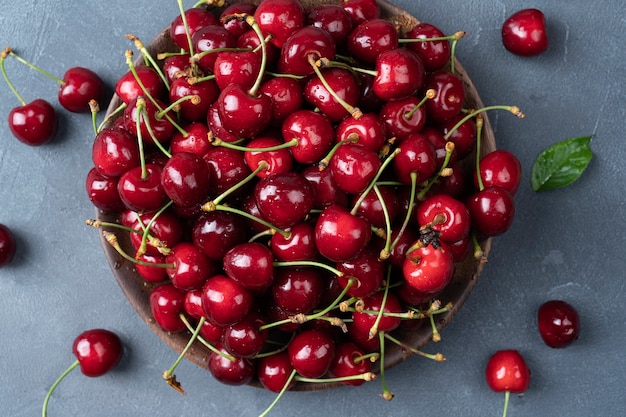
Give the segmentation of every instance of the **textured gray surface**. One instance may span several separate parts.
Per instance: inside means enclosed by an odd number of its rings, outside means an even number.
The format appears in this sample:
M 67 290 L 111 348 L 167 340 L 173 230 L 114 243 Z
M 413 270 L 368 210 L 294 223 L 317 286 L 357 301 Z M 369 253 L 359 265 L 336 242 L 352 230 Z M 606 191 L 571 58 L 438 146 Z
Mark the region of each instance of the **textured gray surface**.
M 491 114 L 499 147 L 516 152 L 526 170 L 517 198 L 517 217 L 510 231 L 495 240 L 489 263 L 473 294 L 444 334 L 440 345 L 427 348 L 445 353 L 445 364 L 414 358 L 387 373 L 387 382 L 397 397 L 389 404 L 379 397 L 380 385 L 376 382 L 358 388 L 287 394 L 273 411 L 276 416 L 438 415 L 500 416 L 504 397 L 487 389 L 482 371 L 491 352 L 503 348 L 516 348 L 524 354 L 532 370 L 532 386 L 522 398 L 512 397 L 509 416 L 624 416 L 626 381 L 626 311 L 623 307 L 626 251 L 625 187 L 623 179 L 626 66 L 622 35 L 626 29 L 626 15 L 622 0 L 547 2 L 441 0 L 437 2 L 404 0 L 395 2 L 425 21 L 435 23 L 448 33 L 461 29 L 469 32 L 458 48 L 458 54 L 487 104 L 518 104 L 528 116 L 521 121 L 507 114 Z M 250 387 L 231 388 L 215 382 L 207 372 L 186 361 L 176 371 L 189 394 L 183 397 L 165 385 L 159 374 L 174 361 L 174 353 L 136 316 L 113 279 L 100 248 L 97 234 L 82 223 L 94 213 L 84 193 L 84 178 L 90 167 L 91 126 L 89 116 L 61 113 L 61 126 L 57 140 L 40 148 L 29 148 L 13 139 L 5 122 L 0 124 L 0 221 L 10 226 L 17 235 L 19 250 L 13 264 L 0 270 L 0 414 L 13 417 L 38 415 L 46 390 L 72 361 L 71 342 L 84 328 L 108 327 L 121 335 L 129 351 L 120 367 L 104 377 L 89 380 L 76 371 L 65 380 L 51 399 L 49 416 L 255 416 L 271 402 L 275 395 Z M 44 1 L 3 2 L 0 18 L 0 39 L 36 63 L 57 74 L 76 64 L 97 70 L 110 86 L 125 69 L 123 51 L 131 46 L 123 35 L 130 32 L 147 41 L 171 21 L 178 9 L 174 0 Z M 539 151 L 558 140 L 593 133 L 593 160 L 583 178 L 564 189 L 542 194 L 532 193 L 528 181 L 531 164 Z M 520 8 L 539 6 L 547 16 L 551 46 L 543 56 L 522 59 L 506 52 L 501 45 L 499 31 L 504 18 Z M 536 307 L 549 298 L 562 298 L 576 306 L 582 317 L 582 338 L 564 350 L 553 350 L 542 344 L 535 325 Z M 55 102 L 56 85 L 9 60 L 6 69 L 27 100 L 41 96 Z M 0 88 L 0 113 L 5 117 L 16 102 L 4 84 Z

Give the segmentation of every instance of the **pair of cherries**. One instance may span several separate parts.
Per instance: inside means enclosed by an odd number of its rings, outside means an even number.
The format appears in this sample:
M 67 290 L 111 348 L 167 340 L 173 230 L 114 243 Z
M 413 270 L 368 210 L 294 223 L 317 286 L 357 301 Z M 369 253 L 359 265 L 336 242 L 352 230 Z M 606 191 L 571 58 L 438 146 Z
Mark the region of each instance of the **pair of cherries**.
M 41 73 L 59 84 L 57 98 L 60 105 L 68 111 L 79 113 L 91 111 L 90 103 L 93 99 L 96 103 L 104 98 L 104 84 L 100 77 L 90 69 L 82 67 L 73 67 L 65 71 L 62 78 L 58 78 L 19 56 L 8 46 L 0 54 L 0 69 L 9 87 L 21 104 L 11 110 L 8 116 L 8 124 L 13 135 L 21 142 L 31 146 L 40 146 L 52 140 L 56 133 L 58 125 L 58 117 L 54 106 L 47 100 L 40 98 L 27 102 L 20 94 L 9 79 L 5 67 L 5 59 L 10 56 Z

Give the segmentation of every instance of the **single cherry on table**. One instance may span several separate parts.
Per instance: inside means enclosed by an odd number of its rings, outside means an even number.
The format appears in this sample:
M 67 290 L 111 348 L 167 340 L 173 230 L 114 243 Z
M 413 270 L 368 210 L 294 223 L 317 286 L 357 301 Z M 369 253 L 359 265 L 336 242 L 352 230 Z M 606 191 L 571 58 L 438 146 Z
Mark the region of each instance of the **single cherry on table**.
M 541 10 L 533 8 L 518 11 L 505 20 L 502 26 L 502 42 L 506 49 L 514 54 L 522 56 L 533 56 L 538 55 L 547 50 L 549 43 L 546 27 L 545 16 Z

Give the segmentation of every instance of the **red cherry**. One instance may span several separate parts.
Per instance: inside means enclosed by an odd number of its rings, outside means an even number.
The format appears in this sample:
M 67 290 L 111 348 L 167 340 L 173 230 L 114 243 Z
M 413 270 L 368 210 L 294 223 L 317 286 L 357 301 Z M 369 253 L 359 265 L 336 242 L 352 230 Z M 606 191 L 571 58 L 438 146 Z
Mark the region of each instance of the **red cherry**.
M 140 154 L 137 139 L 125 129 L 115 128 L 104 128 L 96 136 L 92 145 L 92 159 L 95 168 L 100 174 L 110 177 L 118 177 L 130 169 L 139 165 L 140 161 Z
M 165 331 L 174 333 L 183 331 L 187 329 L 185 323 L 181 320 L 180 315 L 185 312 L 185 303 L 186 291 L 175 287 L 172 283 L 168 282 L 157 286 L 151 290 L 148 298 L 151 311 L 154 318 L 159 327 Z
M 269 126 L 271 120 L 272 110 L 272 104 L 271 100 L 267 95 L 261 94 L 256 94 L 252 95 L 240 86 L 232 83 L 222 90 L 216 102 L 220 118 L 225 129 L 238 137 L 247 138 L 256 136 Z
M 215 61 L 213 72 L 215 76 L 215 81 L 221 90 L 231 84 L 238 84 L 242 89 L 247 90 L 253 86 L 260 70 L 261 60 L 259 55 L 252 51 L 224 51 L 219 53 Z
M 358 119 L 351 117 L 344 118 L 337 126 L 335 134 L 335 141 L 339 142 L 350 139 L 351 140 L 356 139 L 358 144 L 363 146 L 375 152 L 380 151 L 386 140 L 386 129 L 380 117 L 374 113 L 365 113 Z
M 321 299 L 325 277 L 318 269 L 310 268 L 294 269 L 285 267 L 279 268 L 276 272 L 276 279 L 271 290 L 272 298 L 277 306 L 283 311 L 289 315 L 293 315 L 301 313 L 305 314 L 309 314 L 318 306 Z
M 214 52 L 216 49 L 233 48 L 236 46 L 236 39 L 228 30 L 217 24 L 204 26 L 199 29 L 192 37 L 192 43 L 195 54 L 201 54 L 201 56 L 197 61 L 198 66 L 206 73 L 212 73 L 218 54 Z
M 251 313 L 243 319 L 226 327 L 223 331 L 223 345 L 225 349 L 233 355 L 240 358 L 251 358 L 258 354 L 263 348 L 268 337 L 268 330 L 262 330 L 260 327 L 266 324 L 266 320 L 258 313 Z
M 187 134 L 186 135 L 178 131 L 175 132 L 170 141 L 170 150 L 172 154 L 183 152 L 192 153 L 201 156 L 216 148 L 214 148 L 207 139 L 209 132 L 209 128 L 205 123 L 199 122 L 193 122 L 182 127 Z
M 136 211 L 155 211 L 162 207 L 167 201 L 167 196 L 164 191 L 161 181 L 161 173 L 162 169 L 159 165 L 153 164 L 146 164 L 145 169 L 145 176 L 141 166 L 138 166 L 127 171 L 120 177 L 118 184 L 118 191 L 121 198 L 127 208 Z
M 389 292 L 385 300 L 384 292 L 378 291 L 363 299 L 364 306 L 362 312 L 353 312 L 353 324 L 357 332 L 369 333 L 370 337 L 376 337 L 378 332 L 390 332 L 397 328 L 401 322 L 401 318 L 392 316 L 392 314 L 397 314 L 402 312 L 403 308 L 395 293 Z M 373 328 L 379 316 L 381 308 L 383 312 L 389 314 L 383 314 L 378 322 L 377 328 Z M 383 300 L 385 301 L 384 307 Z
M 341 68 L 325 68 L 321 73 L 326 83 L 331 89 L 327 88 L 319 77 L 311 77 L 304 87 L 303 92 L 305 101 L 311 105 L 317 108 L 333 122 L 339 122 L 349 115 L 348 111 L 335 97 L 335 95 L 346 103 L 351 106 L 355 106 L 360 98 L 360 90 L 357 78 L 348 70 Z
M 451 119 L 460 113 L 465 99 L 465 93 L 463 83 L 457 75 L 447 71 L 440 71 L 432 74 L 427 80 L 424 87 L 426 89 L 434 89 L 436 93 L 435 97 L 426 101 L 426 107 L 429 120 L 436 122 L 444 122 Z
M 293 369 L 287 350 L 278 352 L 267 356 L 260 357 L 257 361 L 257 375 L 262 386 L 272 392 L 277 393 L 281 391 L 286 386 Z M 289 387 L 292 387 L 295 383 L 295 381 L 290 383 Z
M 424 127 L 426 123 L 426 107 L 420 104 L 420 99 L 414 96 L 408 98 L 386 102 L 379 111 L 379 116 L 385 127 L 387 138 L 395 138 L 399 142 L 403 141 L 412 134 L 419 133 Z
M 291 172 L 294 162 L 294 160 L 290 151 L 286 148 L 267 151 L 257 149 L 262 148 L 267 148 L 277 146 L 283 144 L 282 140 L 269 136 L 260 136 L 253 139 L 248 143 L 247 147 L 255 150 L 246 151 L 244 154 L 245 161 L 250 170 L 253 171 L 257 169 L 262 161 L 266 162 L 268 165 L 267 169 L 261 171 L 256 175 L 260 178 L 264 178 L 273 174 L 286 173 Z
M 381 12 L 380 8 L 376 0 L 345 0 L 340 3 L 341 7 L 346 11 L 354 25 L 358 25 L 370 19 L 378 18 Z
M 326 207 L 319 216 L 315 228 L 315 239 L 316 245 L 320 254 L 333 261 L 340 262 L 351 259 L 357 255 L 366 247 L 371 237 L 371 225 L 364 219 L 351 214 L 345 207 L 336 204 Z
M 345 9 L 337 4 L 325 4 L 313 7 L 309 9 L 306 18 L 307 25 L 318 27 L 327 31 L 333 39 L 338 49 L 342 49 L 346 42 L 347 38 L 353 27 L 350 17 Z
M 373 18 L 367 20 L 355 27 L 349 35 L 346 46 L 351 56 L 365 64 L 374 65 L 379 55 L 384 52 L 398 48 L 398 32 L 395 26 L 387 20 L 380 18 Z
M 152 266 L 147 264 L 166 264 L 166 257 L 163 255 L 155 255 L 143 254 L 141 255 L 136 255 L 135 258 L 143 263 L 134 265 L 137 272 L 146 282 L 153 283 L 163 283 L 169 278 L 166 269 L 161 266 Z
M 79 113 L 90 112 L 90 101 L 93 100 L 100 103 L 104 97 L 105 89 L 104 82 L 96 73 L 89 69 L 81 67 L 74 67 L 67 70 L 64 74 L 58 93 L 58 99 L 60 104 L 69 111 Z
M 18 140 L 30 146 L 40 146 L 50 141 L 56 134 L 58 123 L 56 112 L 50 103 L 42 99 L 36 99 L 31 102 L 12 109 L 9 114 L 8 119 L 9 126 L 12 133 Z
M 212 260 L 222 262 L 223 258 L 227 251 L 236 245 L 246 241 L 247 235 L 245 223 L 241 217 L 230 213 L 219 211 L 211 211 L 200 215 L 194 222 L 191 230 L 193 243 L 202 250 L 203 253 Z
M 301 109 L 287 116 L 282 125 L 282 135 L 285 141 L 297 139 L 297 145 L 290 148 L 294 159 L 298 162 L 304 164 L 313 164 L 319 162 L 328 152 L 333 145 L 334 129 L 330 120 L 324 114 L 305 109 Z
M 403 99 L 414 95 L 423 85 L 425 77 L 425 70 L 421 58 L 413 51 L 406 49 L 392 49 L 380 53 L 376 58 L 375 65 L 375 69 L 377 73 L 373 85 L 373 92 L 381 99 L 387 101 Z
M 105 176 L 101 174 L 94 168 L 91 168 L 86 177 L 85 184 L 86 191 L 89 199 L 94 206 L 100 210 L 107 212 L 117 212 L 122 211 L 125 207 L 118 193 L 118 179 Z
M 246 178 L 251 172 L 246 163 L 242 152 L 224 147 L 212 147 L 204 154 L 203 159 L 208 163 L 211 179 L 210 190 L 210 194 L 214 196 L 221 194 Z M 249 187 L 244 186 L 230 194 L 233 198 L 237 198 L 249 191 Z
M 501 33 L 503 44 L 507 50 L 514 54 L 522 56 L 533 56 L 541 54 L 547 49 L 549 44 L 546 27 L 545 17 L 542 11 L 532 8 L 521 10 L 508 17 L 503 24 Z
M 345 206 L 348 201 L 347 195 L 344 191 L 339 189 L 333 177 L 331 170 L 327 169 L 321 170 L 316 166 L 312 165 L 312 166 L 305 168 L 302 173 L 312 185 L 315 191 L 314 194 L 313 207 L 317 209 L 322 209 L 332 204 L 336 204 Z
M 299 375 L 306 378 L 320 378 L 328 371 L 335 353 L 335 343 L 332 337 L 327 333 L 323 331 L 314 329 L 308 329 L 297 333 L 289 344 L 287 350 L 289 354 L 292 365 Z
M 398 180 L 408 185 L 412 184 L 411 174 L 416 174 L 415 182 L 418 184 L 426 180 L 435 173 L 437 165 L 437 159 L 435 150 L 432 144 L 422 134 L 412 134 L 400 143 L 398 149 L 400 150 L 392 162 L 392 164 Z
M 188 35 L 192 37 L 199 30 L 206 26 L 218 24 L 218 20 L 211 12 L 204 8 L 196 7 L 184 11 L 185 22 L 180 14 L 171 22 L 169 30 L 170 37 L 174 44 L 185 51 L 189 51 L 189 46 Z
M 482 158 L 479 163 L 481 180 L 484 187 L 494 186 L 499 186 L 506 189 L 511 195 L 515 195 L 521 182 L 522 168 L 520 161 L 513 153 L 502 149 L 498 149 L 489 153 Z M 478 179 L 475 171 L 473 176 L 474 184 L 478 189 Z
M 202 290 L 202 303 L 206 316 L 213 322 L 222 326 L 226 326 L 234 323 L 244 318 L 248 313 L 252 307 L 253 297 L 251 293 L 238 283 L 225 275 L 215 275 L 207 280 Z
M 546 345 L 553 348 L 562 348 L 569 345 L 578 339 L 580 331 L 580 321 L 578 313 L 573 306 L 566 302 L 561 300 L 552 300 L 544 302 L 539 308 L 537 315 L 537 320 L 539 332 Z
M 250 25 L 241 19 L 232 19 L 227 17 L 235 14 L 248 15 L 253 15 L 256 9 L 254 4 L 241 2 L 243 3 L 235 3 L 224 8 L 220 15 L 219 21 L 223 27 L 236 37 L 240 36 L 244 33 L 250 30 Z
M 190 83 L 190 79 L 186 77 L 181 77 L 171 82 L 169 93 L 169 99 L 172 103 L 185 97 L 196 96 L 200 99 L 199 102 L 189 99 L 180 101 L 178 113 L 185 121 L 192 122 L 203 121 L 206 119 L 208 110 L 211 105 L 217 98 L 219 94 L 219 89 L 215 80 L 206 80 L 198 82 Z
M 201 288 L 210 276 L 217 272 L 217 268 L 193 243 L 187 242 L 181 242 L 172 247 L 170 254 L 167 255 L 165 262 L 174 266 L 166 270 L 169 276 L 173 285 L 178 288 L 187 291 Z
M 296 224 L 289 228 L 289 237 L 286 237 L 279 233 L 273 234 L 270 246 L 273 253 L 277 260 L 282 261 L 300 261 L 317 259 L 319 254 L 315 245 L 314 227 L 310 222 L 304 221 Z
M 314 189 L 305 177 L 296 172 L 290 172 L 286 173 L 279 173 L 268 176 L 260 180 L 255 187 L 254 192 L 258 208 L 264 218 L 278 228 L 286 228 L 294 225 L 303 219 L 312 210 Z
M 245 242 L 237 245 L 230 249 L 224 256 L 222 265 L 224 270 L 228 276 L 237 282 L 243 287 L 252 291 L 260 291 L 270 287 L 274 280 L 273 255 L 270 249 L 266 246 L 256 242 Z
M 97 377 L 105 374 L 115 367 L 119 362 L 123 354 L 123 345 L 119 336 L 111 331 L 104 329 L 92 329 L 84 332 L 77 336 L 73 343 L 72 350 L 77 359 L 80 364 L 81 372 L 85 375 L 91 377 Z
M 174 203 L 182 207 L 190 207 L 204 202 L 208 197 L 211 180 L 209 167 L 203 158 L 193 153 L 181 152 L 171 156 L 163 168 L 161 174 L 161 179 L 163 190 Z
M 138 97 L 148 95 L 156 99 L 161 99 L 165 97 L 166 93 L 166 88 L 158 73 L 154 68 L 145 66 L 136 66 L 135 71 L 141 83 L 140 85 L 135 76 L 130 70 L 118 79 L 115 85 L 115 93 L 123 102 L 127 104 Z M 145 88 L 147 93 L 141 88 L 142 84 Z
M 302 85 L 295 79 L 287 77 L 276 77 L 270 79 L 263 84 L 260 89 L 261 93 L 269 96 L 272 102 L 272 112 L 271 125 L 281 125 L 284 119 L 291 114 L 301 109 L 303 101 Z
M 208 354 L 207 368 L 215 379 L 227 385 L 237 386 L 249 383 L 253 378 L 255 370 L 253 362 L 249 358 L 229 357 L 230 353 L 219 343 L 216 347 L 220 353 L 212 351 Z
M 434 230 L 439 232 L 439 239 L 447 243 L 453 243 L 466 237 L 469 233 L 471 226 L 471 219 L 469 211 L 465 204 L 446 194 L 434 194 L 422 202 L 417 209 L 417 219 L 420 226 L 429 226 Z
M 499 350 L 490 357 L 485 370 L 485 375 L 488 386 L 495 392 L 505 392 L 505 402 L 503 416 L 506 416 L 507 412 L 510 393 L 522 393 L 529 389 L 531 373 L 522 355 L 516 350 Z
M 469 197 L 466 203 L 471 215 L 472 222 L 472 226 L 480 235 L 487 236 L 496 236 L 504 233 L 509 229 L 514 219 L 515 213 L 515 205 L 512 195 L 505 189 L 498 186 L 489 186 Z
M 277 65 L 278 71 L 282 73 L 303 76 L 311 74 L 314 72 L 310 62 L 311 59 L 327 58 L 331 60 L 335 59 L 336 48 L 333 40 L 329 33 L 322 29 L 311 26 L 306 26 L 297 30 L 289 36 L 281 49 Z
M 431 41 L 413 42 L 407 42 L 406 47 L 416 52 L 422 59 L 425 69 L 431 72 L 440 70 L 450 62 L 451 50 L 449 41 L 445 40 L 429 40 Z M 406 38 L 411 39 L 424 39 L 441 38 L 446 35 L 437 27 L 429 23 L 421 22 L 416 25 L 407 33 Z
M 414 249 L 408 252 L 403 266 L 403 275 L 408 285 L 419 291 L 427 293 L 433 293 L 441 291 L 451 282 L 454 271 L 454 259 L 452 254 L 445 243 L 440 242 L 437 248 L 431 244 L 425 246 L 421 245 Z
M 15 255 L 17 244 L 14 236 L 9 227 L 5 225 L 0 223 L 0 268 L 10 263 Z
M 332 156 L 330 162 L 328 169 L 330 169 L 335 182 L 339 188 L 347 193 L 355 194 L 364 191 L 378 172 L 382 164 L 377 153 L 360 145 L 351 143 L 347 143 L 340 146 Z
M 336 347 L 335 356 L 328 371 L 331 378 L 340 378 L 352 376 L 370 372 L 372 368 L 372 364 L 370 360 L 364 357 L 365 351 L 358 346 L 354 342 L 349 341 L 340 343 Z M 342 382 L 344 385 L 355 386 L 361 386 L 366 380 L 347 380 Z
M 303 5 L 297 0 L 264 0 L 259 3 L 254 13 L 254 19 L 265 35 L 271 35 L 271 43 L 280 48 L 282 48 L 287 38 L 295 31 L 304 26 L 305 22 L 305 11 Z

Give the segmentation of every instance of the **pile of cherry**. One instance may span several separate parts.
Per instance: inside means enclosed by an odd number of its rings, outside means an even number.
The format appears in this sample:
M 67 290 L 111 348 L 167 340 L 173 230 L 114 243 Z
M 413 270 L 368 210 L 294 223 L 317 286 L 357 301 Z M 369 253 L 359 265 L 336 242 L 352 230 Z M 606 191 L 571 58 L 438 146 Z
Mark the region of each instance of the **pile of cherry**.
M 515 155 L 500 149 L 479 158 L 484 109 L 466 109 L 464 84 L 454 70 L 453 47 L 461 35 L 445 36 L 437 27 L 422 22 L 404 34 L 382 17 L 376 1 L 351 1 L 305 8 L 298 0 L 264 0 L 257 6 L 242 2 L 223 8 L 195 7 L 175 18 L 168 33 L 175 47 L 153 58 L 139 39 L 129 36 L 143 56 L 142 66 L 127 52 L 128 71 L 114 87 L 121 106 L 110 110 L 106 127 L 97 130 L 86 187 L 92 203 L 102 211 L 119 213 L 119 224 L 92 223 L 101 228 L 108 242 L 134 264 L 138 274 L 151 286 L 149 300 L 154 319 L 165 332 L 192 332 L 191 342 L 208 347 L 207 368 L 221 382 L 236 385 L 257 381 L 277 393 L 299 382 L 339 382 L 356 385 L 375 378 L 374 363 L 383 371 L 385 345 L 401 342 L 394 331 L 414 329 L 429 321 L 437 338 L 434 316 L 451 307 L 438 297 L 455 278 L 455 265 L 465 261 L 481 263 L 481 241 L 505 232 L 513 221 L 521 168 Z M 173 366 L 163 377 L 175 388 L 182 390 L 173 373 Z M 441 354 L 429 355 L 404 345 L 405 351 L 443 360 Z M 494 106 L 513 113 L 522 116 L 516 107 Z M 393 397 L 383 382 L 384 398 Z M 129 238 L 130 248 L 119 243 Z

